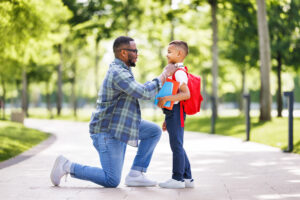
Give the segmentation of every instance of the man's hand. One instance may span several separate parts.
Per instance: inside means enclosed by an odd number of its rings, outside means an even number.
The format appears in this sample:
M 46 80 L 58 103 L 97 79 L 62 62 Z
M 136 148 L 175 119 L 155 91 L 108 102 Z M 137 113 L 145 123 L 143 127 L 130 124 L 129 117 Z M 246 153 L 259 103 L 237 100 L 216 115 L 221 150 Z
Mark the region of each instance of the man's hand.
M 173 74 L 176 70 L 177 69 L 174 64 L 168 64 L 164 69 L 163 71 L 160 75 L 159 77 L 158 75 L 158 79 L 160 79 L 161 83 L 164 84 L 165 80 L 166 82 L 167 77 L 174 75 Z
M 162 125 L 162 130 L 165 131 L 167 130 L 166 126 L 166 122 L 164 121 Z
M 166 66 L 165 67 L 163 72 L 165 76 L 166 74 L 167 77 L 172 76 L 175 71 L 176 71 L 177 67 L 176 68 L 174 64 L 169 64 Z
M 158 105 L 157 103 L 158 107 L 163 108 L 163 107 L 167 101 L 166 98 L 162 97 L 158 97 L 159 103 L 158 101 Z

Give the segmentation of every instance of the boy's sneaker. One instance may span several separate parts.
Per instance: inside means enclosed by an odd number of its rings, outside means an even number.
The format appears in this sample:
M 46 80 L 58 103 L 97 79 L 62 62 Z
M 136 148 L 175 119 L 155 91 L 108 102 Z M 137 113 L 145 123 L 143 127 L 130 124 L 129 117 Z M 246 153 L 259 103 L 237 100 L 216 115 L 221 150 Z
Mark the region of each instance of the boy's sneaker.
M 159 186 L 163 188 L 176 189 L 180 189 L 185 188 L 185 182 L 183 181 L 178 181 L 174 179 L 170 179 L 165 182 L 159 184 Z
M 194 188 L 194 179 L 184 179 L 185 184 L 185 188 Z
M 157 182 L 155 181 L 153 181 L 149 179 L 142 173 L 138 176 L 135 176 L 135 177 L 127 175 L 125 179 L 125 185 L 129 186 L 130 187 L 147 187 L 156 186 Z
M 54 186 L 58 186 L 60 183 L 60 181 L 63 176 L 68 174 L 68 172 L 64 169 L 64 165 L 69 162 L 68 159 L 67 159 L 61 155 L 60 156 L 59 155 L 55 161 L 54 165 L 52 169 L 50 177 L 51 181 L 52 182 Z

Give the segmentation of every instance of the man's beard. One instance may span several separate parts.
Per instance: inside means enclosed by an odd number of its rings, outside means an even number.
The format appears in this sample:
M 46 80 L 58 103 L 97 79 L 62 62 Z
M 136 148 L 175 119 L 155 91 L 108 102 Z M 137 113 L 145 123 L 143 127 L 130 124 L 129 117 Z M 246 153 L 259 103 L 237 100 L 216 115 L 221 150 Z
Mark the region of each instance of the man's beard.
M 136 66 L 135 62 L 134 62 L 132 57 L 130 55 L 128 58 L 128 63 L 130 67 L 135 67 Z

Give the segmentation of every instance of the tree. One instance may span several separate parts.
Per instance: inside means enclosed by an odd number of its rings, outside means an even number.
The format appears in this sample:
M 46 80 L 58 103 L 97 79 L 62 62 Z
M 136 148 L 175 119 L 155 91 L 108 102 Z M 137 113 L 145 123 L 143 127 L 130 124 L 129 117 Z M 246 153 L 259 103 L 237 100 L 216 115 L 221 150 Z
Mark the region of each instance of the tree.
M 258 29 L 259 41 L 260 63 L 260 78 L 261 82 L 260 99 L 260 118 L 259 116 L 260 121 L 267 121 L 271 120 L 271 104 L 272 102 L 270 90 L 270 73 L 271 59 L 269 35 L 269 31 L 268 27 L 266 9 L 266 5 L 265 0 L 256 0 L 257 4 L 257 15 Z
M 277 116 L 280 117 L 282 116 L 283 103 L 282 102 L 282 88 L 281 73 L 284 69 L 283 66 L 286 65 L 291 56 L 296 53 L 290 51 L 294 48 L 290 48 L 294 46 L 293 37 L 297 27 L 299 28 L 300 13 L 299 15 L 300 4 L 295 1 L 281 1 L 281 2 L 273 0 L 269 2 L 268 13 L 270 17 L 269 20 L 270 33 L 272 54 L 271 55 L 273 59 L 277 61 L 277 65 L 275 66 L 277 77 Z
M 211 20 L 212 40 L 212 45 L 211 49 L 212 53 L 212 62 L 211 73 L 213 78 L 212 85 L 212 97 L 213 97 L 215 101 L 214 110 L 215 117 L 219 116 L 218 115 L 218 75 L 219 71 L 218 62 L 219 55 L 218 50 L 218 21 L 217 17 L 218 11 L 218 4 L 221 0 L 193 0 L 191 4 L 191 8 L 196 8 L 200 5 L 206 2 L 210 5 L 211 11 Z
M 253 4 L 249 1 L 245 0 L 243 1 L 235 0 L 231 0 L 231 1 L 224 3 L 225 8 L 221 15 L 223 16 L 223 21 L 227 21 L 226 26 L 227 26 L 226 30 L 223 34 L 224 38 L 227 42 L 226 46 L 222 53 L 224 54 L 226 58 L 234 62 L 240 73 L 242 78 L 242 82 L 241 89 L 239 97 L 240 106 L 239 107 L 241 111 L 243 108 L 243 95 L 246 91 L 246 85 L 245 87 L 246 77 L 246 73 L 248 69 L 252 67 L 256 67 L 258 58 L 258 43 L 256 19 L 256 11 Z

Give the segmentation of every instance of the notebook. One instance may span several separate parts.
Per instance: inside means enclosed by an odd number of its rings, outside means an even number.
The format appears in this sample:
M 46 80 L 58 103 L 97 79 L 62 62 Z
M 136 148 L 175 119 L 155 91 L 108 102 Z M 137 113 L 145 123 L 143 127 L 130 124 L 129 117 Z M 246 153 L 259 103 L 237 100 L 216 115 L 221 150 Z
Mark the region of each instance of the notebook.
M 154 102 L 156 106 L 158 104 L 158 100 L 157 97 L 161 97 L 173 95 L 177 94 L 179 86 L 179 82 L 177 82 L 173 80 L 168 78 L 164 84 L 161 89 L 156 96 Z M 164 108 L 171 110 L 172 110 L 174 102 L 172 101 L 167 101 L 164 106 Z

